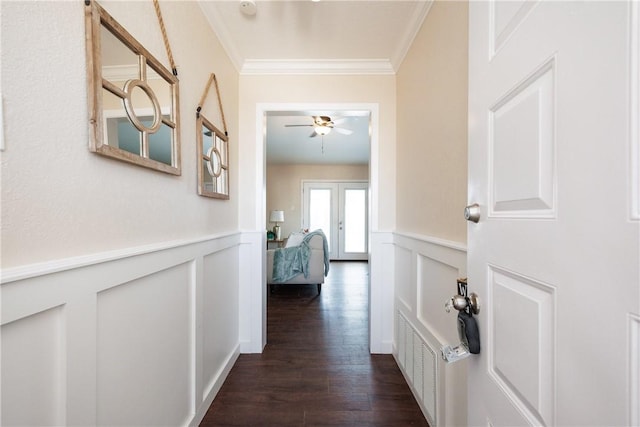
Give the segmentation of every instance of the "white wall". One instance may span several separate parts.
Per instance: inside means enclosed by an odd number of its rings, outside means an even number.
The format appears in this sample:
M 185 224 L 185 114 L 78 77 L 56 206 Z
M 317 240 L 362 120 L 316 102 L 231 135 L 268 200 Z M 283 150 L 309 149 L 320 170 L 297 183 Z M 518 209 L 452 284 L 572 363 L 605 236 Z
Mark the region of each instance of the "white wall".
M 240 265 L 245 245 L 238 231 L 238 75 L 195 2 L 161 2 L 167 32 L 179 70 L 182 154 L 182 176 L 176 177 L 89 153 L 84 18 L 85 2 L 5 1 L 1 2 L 3 131 L 6 150 L 0 153 L 2 270 L 1 299 L 2 390 L 0 419 L 3 425 L 184 425 L 199 422 L 239 352 L 241 275 Z M 231 197 L 227 202 L 197 196 L 195 129 L 195 109 L 211 72 L 218 76 L 231 142 Z M 169 66 L 152 2 L 100 2 L 103 6 L 155 56 Z M 222 128 L 215 95 L 210 94 L 202 113 Z

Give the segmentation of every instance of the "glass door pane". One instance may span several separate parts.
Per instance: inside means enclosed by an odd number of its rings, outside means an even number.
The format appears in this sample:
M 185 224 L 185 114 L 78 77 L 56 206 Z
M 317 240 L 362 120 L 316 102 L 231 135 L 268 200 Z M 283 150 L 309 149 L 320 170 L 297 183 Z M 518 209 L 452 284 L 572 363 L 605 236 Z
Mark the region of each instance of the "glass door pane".
M 315 189 L 313 188 L 309 190 L 309 231 L 313 231 L 317 229 L 322 229 L 327 239 L 330 253 L 332 246 L 331 231 L 331 223 L 332 189 Z
M 303 226 L 311 231 L 318 229 L 322 229 L 328 240 L 330 256 L 330 260 L 368 260 L 368 182 L 362 181 L 337 182 L 325 181 L 308 181 L 303 183 Z
M 344 198 L 344 252 L 359 253 L 363 253 L 367 251 L 366 242 L 366 189 L 345 189 Z

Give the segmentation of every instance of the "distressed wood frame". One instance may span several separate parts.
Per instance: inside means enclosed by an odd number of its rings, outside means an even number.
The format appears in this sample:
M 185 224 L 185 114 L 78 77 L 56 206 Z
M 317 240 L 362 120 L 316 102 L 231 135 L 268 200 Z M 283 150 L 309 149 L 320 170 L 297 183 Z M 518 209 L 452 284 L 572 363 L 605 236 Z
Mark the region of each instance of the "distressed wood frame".
M 179 96 L 178 79 L 95 1 L 86 1 L 85 14 L 88 101 L 90 134 L 89 149 L 95 153 L 144 167 L 175 175 L 181 175 L 181 158 L 179 116 Z M 170 86 L 171 98 L 171 109 L 169 117 L 156 118 L 151 128 L 142 127 L 134 114 L 130 114 L 125 104 L 125 109 L 133 126 L 141 132 L 141 155 L 137 154 L 109 145 L 105 137 L 102 91 L 104 89 L 123 99 L 123 102 L 131 109 L 130 94 L 105 79 L 102 74 L 101 30 L 102 26 L 109 31 L 138 57 L 139 77 L 127 82 L 126 88 L 139 87 L 146 93 L 155 107 L 154 95 L 149 95 L 150 88 L 146 84 L 148 67 Z M 171 165 L 149 158 L 149 145 L 148 136 L 156 131 L 162 123 L 171 128 Z

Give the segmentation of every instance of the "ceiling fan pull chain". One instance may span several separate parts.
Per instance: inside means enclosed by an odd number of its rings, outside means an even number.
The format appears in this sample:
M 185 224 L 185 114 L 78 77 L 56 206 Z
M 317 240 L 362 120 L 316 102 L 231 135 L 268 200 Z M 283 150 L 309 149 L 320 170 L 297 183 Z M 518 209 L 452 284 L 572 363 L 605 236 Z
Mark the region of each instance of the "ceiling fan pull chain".
M 204 92 L 197 107 L 196 112 L 196 116 L 199 117 L 203 105 L 210 89 L 212 83 L 214 82 L 220 111 L 223 124 L 223 128 L 226 136 L 228 136 L 226 121 L 224 113 L 218 84 L 217 79 L 214 73 L 212 73 L 205 88 Z
M 154 7 L 157 15 L 162 35 L 165 46 L 170 64 L 173 73 L 177 78 L 178 74 L 177 67 L 174 60 L 171 49 L 167 34 L 159 4 L 158 0 L 153 0 Z

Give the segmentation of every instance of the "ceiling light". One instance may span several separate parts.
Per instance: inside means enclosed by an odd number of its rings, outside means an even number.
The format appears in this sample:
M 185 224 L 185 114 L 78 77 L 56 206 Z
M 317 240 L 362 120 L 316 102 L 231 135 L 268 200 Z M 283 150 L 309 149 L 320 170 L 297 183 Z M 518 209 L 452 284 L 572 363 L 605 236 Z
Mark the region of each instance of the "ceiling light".
M 331 131 L 331 128 L 327 126 L 316 126 L 315 125 L 314 130 L 318 135 L 322 135 L 323 136 L 327 134 Z

